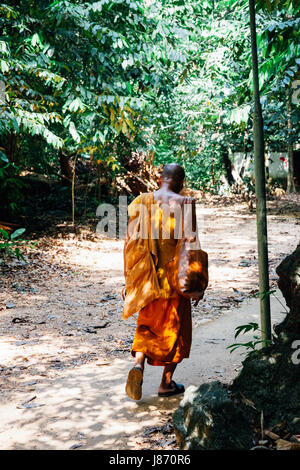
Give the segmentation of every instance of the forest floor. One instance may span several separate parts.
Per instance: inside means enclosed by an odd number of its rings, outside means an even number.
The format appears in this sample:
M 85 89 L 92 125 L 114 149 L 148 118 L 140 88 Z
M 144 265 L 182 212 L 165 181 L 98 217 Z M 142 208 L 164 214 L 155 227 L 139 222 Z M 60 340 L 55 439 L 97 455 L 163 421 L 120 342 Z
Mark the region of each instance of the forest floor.
M 178 405 L 180 398 L 158 399 L 156 392 L 161 368 L 147 367 L 143 399 L 139 402 L 133 402 L 124 394 L 124 386 L 131 363 L 130 350 L 135 330 L 135 316 L 123 321 L 121 291 L 124 285 L 122 252 L 124 240 L 109 240 L 97 235 L 94 227 L 81 225 L 78 235 L 66 232 L 67 223 L 55 226 L 55 238 L 49 231 L 39 236 L 37 246 L 26 254 L 27 263 L 15 260 L 2 269 L 0 280 L 0 379 L 1 401 L 0 449 L 177 449 L 171 422 L 171 414 Z M 255 296 L 258 286 L 255 213 L 249 213 L 246 204 L 217 200 L 199 201 L 197 209 L 202 248 L 208 252 L 210 267 L 210 284 L 204 299 L 193 311 L 194 335 L 191 358 L 178 368 L 175 379 L 188 385 L 210 380 L 230 381 L 238 372 L 242 358 L 239 353 L 231 356 L 225 346 L 232 344 L 235 326 L 253 321 L 253 308 L 257 319 L 258 302 Z M 284 257 L 294 250 L 299 240 L 299 199 L 283 199 L 268 202 L 268 227 L 271 288 L 277 289 L 275 268 Z M 277 320 L 285 309 L 274 297 Z

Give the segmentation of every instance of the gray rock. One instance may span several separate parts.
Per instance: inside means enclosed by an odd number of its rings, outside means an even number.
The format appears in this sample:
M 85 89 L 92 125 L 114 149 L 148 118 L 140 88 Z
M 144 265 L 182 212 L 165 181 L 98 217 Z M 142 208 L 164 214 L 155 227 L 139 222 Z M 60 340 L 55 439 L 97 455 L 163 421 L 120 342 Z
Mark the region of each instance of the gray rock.
M 173 423 L 177 440 L 180 449 L 193 450 L 249 449 L 253 445 L 252 436 L 253 432 L 247 420 L 240 410 L 234 403 L 227 388 L 218 381 L 209 383 L 205 383 L 197 387 L 191 386 L 187 389 L 178 409 L 173 413 Z
M 281 290 L 290 310 L 282 322 L 274 327 L 274 331 L 278 335 L 273 338 L 273 342 L 269 347 L 254 352 L 244 360 L 242 369 L 231 385 L 229 390 L 239 399 L 241 393 L 255 404 L 256 410 L 251 410 L 256 426 L 259 426 L 261 411 L 264 415 L 264 425 L 270 428 L 280 422 L 284 421 L 289 431 L 296 434 L 300 433 L 300 423 L 294 423 L 294 418 L 300 416 L 300 365 L 299 356 L 300 322 L 300 243 L 295 251 L 284 259 L 276 269 L 279 276 L 278 286 Z M 248 414 L 250 411 L 248 406 Z
M 10 302 L 6 304 L 6 308 L 9 309 L 15 308 L 15 305 L 13 301 L 10 301 Z

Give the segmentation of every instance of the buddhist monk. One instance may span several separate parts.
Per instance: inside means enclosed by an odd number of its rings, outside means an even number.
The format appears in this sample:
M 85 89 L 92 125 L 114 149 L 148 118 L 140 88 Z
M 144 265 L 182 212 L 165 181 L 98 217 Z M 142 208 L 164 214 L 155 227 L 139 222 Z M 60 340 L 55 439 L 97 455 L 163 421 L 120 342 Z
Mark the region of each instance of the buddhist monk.
M 135 359 L 135 364 L 129 372 L 125 390 L 128 396 L 136 401 L 142 397 L 142 385 L 145 360 L 151 365 L 163 367 L 162 379 L 158 389 L 158 397 L 168 397 L 178 394 L 182 394 L 185 390 L 183 385 L 175 382 L 172 378 L 177 365 L 185 358 L 189 357 L 192 336 L 191 309 L 191 300 L 176 293 L 170 286 L 167 278 L 165 266 L 174 256 L 176 245 L 179 237 L 174 236 L 176 226 L 175 207 L 181 207 L 188 199 L 179 194 L 183 187 L 185 175 L 184 169 L 177 164 L 172 163 L 164 166 L 159 182 L 160 189 L 150 195 L 140 195 L 128 206 L 129 218 L 129 224 L 134 221 L 136 207 L 140 206 L 147 196 L 147 202 L 151 201 L 152 213 L 158 233 L 157 239 L 149 241 L 151 257 L 143 259 L 141 254 L 137 256 L 137 253 L 144 253 L 141 239 L 139 247 L 133 241 L 129 242 L 129 235 L 125 241 L 124 257 L 126 288 L 132 291 L 126 294 L 127 304 L 123 311 L 123 318 L 126 318 L 139 308 L 136 331 L 131 352 Z M 189 202 L 193 203 L 193 211 L 195 211 L 194 199 L 188 198 Z M 169 208 L 166 220 L 163 208 Z M 134 262 L 128 259 L 138 257 Z M 196 304 L 200 298 L 195 298 Z M 163 231 L 167 233 L 165 239 Z M 154 270 L 154 274 L 149 271 Z

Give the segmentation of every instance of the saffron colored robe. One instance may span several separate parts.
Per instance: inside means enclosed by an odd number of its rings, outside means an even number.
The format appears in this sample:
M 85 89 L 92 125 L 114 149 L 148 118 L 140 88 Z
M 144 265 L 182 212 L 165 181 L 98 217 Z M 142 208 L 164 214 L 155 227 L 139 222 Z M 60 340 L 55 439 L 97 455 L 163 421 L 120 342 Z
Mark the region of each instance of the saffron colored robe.
M 189 356 L 192 337 L 191 304 L 189 299 L 178 295 L 169 285 L 164 265 L 173 258 L 177 241 L 174 237 L 175 225 L 176 224 L 174 214 L 169 213 L 167 218 L 163 215 L 163 211 L 153 198 L 153 194 L 144 194 L 137 197 L 130 205 L 128 209 L 130 218 L 128 227 L 134 223 L 134 228 L 142 226 L 143 218 L 148 217 L 156 228 L 159 235 L 157 239 L 152 239 L 150 231 L 146 228 L 149 239 L 138 237 L 134 241 L 127 232 L 124 251 L 124 258 L 126 289 L 127 293 L 123 311 L 123 318 L 129 317 L 140 304 L 137 322 L 137 327 L 131 351 L 133 356 L 138 352 L 143 352 L 146 356 L 149 364 L 164 366 L 170 363 L 178 363 Z M 162 227 L 169 236 L 165 239 Z M 145 211 L 138 211 L 142 205 Z M 152 205 L 152 212 L 149 211 Z

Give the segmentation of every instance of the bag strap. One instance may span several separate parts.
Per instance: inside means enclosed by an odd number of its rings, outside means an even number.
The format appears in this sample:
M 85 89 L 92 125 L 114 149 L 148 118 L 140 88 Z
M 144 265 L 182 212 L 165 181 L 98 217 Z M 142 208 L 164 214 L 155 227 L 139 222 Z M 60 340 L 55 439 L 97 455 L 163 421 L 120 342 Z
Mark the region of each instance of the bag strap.
M 183 202 L 182 217 L 182 238 L 186 240 L 186 234 L 184 229 L 185 221 L 185 217 L 189 212 L 191 209 L 191 225 L 192 223 L 191 230 L 194 234 L 195 233 L 194 237 L 191 237 L 195 240 L 191 243 L 196 243 L 198 248 L 200 249 L 200 242 L 198 234 L 197 225 L 196 214 L 195 201 L 196 200 L 185 197 Z M 192 207 L 188 208 L 187 207 L 188 205 Z

